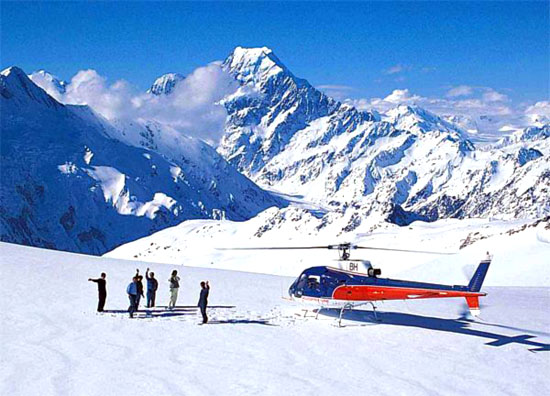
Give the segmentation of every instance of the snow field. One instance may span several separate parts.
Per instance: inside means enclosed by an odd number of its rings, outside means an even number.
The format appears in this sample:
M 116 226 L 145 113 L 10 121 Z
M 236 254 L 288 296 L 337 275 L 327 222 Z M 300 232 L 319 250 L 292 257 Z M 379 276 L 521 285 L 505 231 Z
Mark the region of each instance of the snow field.
M 162 263 L 191 264 L 198 267 L 219 268 L 297 277 L 303 269 L 318 265 L 330 265 L 338 256 L 336 251 L 317 250 L 287 251 L 223 251 L 216 248 L 272 246 L 314 246 L 350 242 L 365 246 L 456 253 L 452 255 L 417 254 L 370 250 L 353 250 L 351 258 L 369 259 L 374 266 L 382 268 L 382 276 L 448 284 L 467 284 L 476 267 L 489 251 L 493 256 L 493 263 L 485 281 L 485 286 L 529 286 L 550 287 L 550 228 L 547 221 L 535 226 L 533 221 L 526 220 L 506 221 L 495 221 L 479 219 L 458 220 L 452 219 L 441 220 L 433 223 L 416 222 L 404 228 L 389 224 L 372 233 L 340 235 L 336 238 L 331 230 L 315 231 L 320 221 L 307 213 L 287 212 L 286 218 L 258 236 L 264 225 L 278 220 L 277 216 L 271 217 L 275 210 L 270 209 L 245 222 L 202 220 L 187 221 L 149 236 L 121 246 L 105 255 L 107 257 L 142 260 Z M 294 215 L 301 216 L 299 225 L 292 219 Z M 466 240 L 470 241 L 461 249 Z
M 516 395 L 545 394 L 550 391 L 549 368 L 550 319 L 547 314 L 550 297 L 548 288 L 488 288 L 489 295 L 482 300 L 482 323 L 459 319 L 464 309 L 463 301 L 455 300 L 394 302 L 379 305 L 382 322 L 374 322 L 370 312 L 358 311 L 345 314 L 342 328 L 336 327 L 335 310 L 303 319 L 302 306 L 296 306 L 281 299 L 293 278 L 223 270 L 143 263 L 57 252 L 1 243 L 0 248 L 0 277 L 4 291 L 0 393 L 12 395 L 125 395 L 145 393 L 158 395 L 247 394 L 347 394 L 354 393 L 423 395 L 506 394 Z M 169 314 L 158 308 L 153 314 L 167 314 L 146 319 L 144 311 L 136 319 L 129 319 L 125 312 L 95 313 L 97 286 L 86 279 L 107 271 L 108 290 L 107 311 L 125 310 L 128 305 L 125 289 L 137 266 L 144 272 L 148 264 L 159 279 L 158 305 L 168 302 L 167 279 L 172 269 L 177 268 L 182 278 L 178 309 Z M 208 311 L 212 324 L 198 327 L 199 317 L 192 306 L 198 301 L 199 281 L 208 279 L 211 283 L 210 306 L 219 306 Z

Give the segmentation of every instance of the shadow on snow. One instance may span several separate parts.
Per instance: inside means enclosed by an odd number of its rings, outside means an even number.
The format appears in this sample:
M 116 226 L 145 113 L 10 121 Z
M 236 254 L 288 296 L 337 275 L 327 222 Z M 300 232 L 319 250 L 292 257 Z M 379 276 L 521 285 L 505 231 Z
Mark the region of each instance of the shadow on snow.
M 470 327 L 473 324 L 484 326 L 498 327 L 513 330 L 533 332 L 542 335 L 549 336 L 550 334 L 490 323 L 486 323 L 463 318 L 453 319 L 448 319 L 424 316 L 405 313 L 389 312 L 383 312 L 377 311 L 377 315 L 380 322 L 374 320 L 372 311 L 358 310 L 345 311 L 342 317 L 343 319 L 360 322 L 369 322 L 383 325 L 413 327 L 484 338 L 491 340 L 486 345 L 497 347 L 509 344 L 514 343 L 530 346 L 529 351 L 535 352 L 540 351 L 550 351 L 550 344 L 530 340 L 536 335 L 526 334 L 522 334 L 514 336 L 509 336 L 481 330 L 477 330 Z M 321 316 L 322 315 L 338 318 L 340 313 L 340 309 L 329 309 L 325 308 L 320 311 Z
M 172 317 L 191 316 L 197 316 L 198 307 L 194 306 L 177 306 L 170 310 L 167 306 L 157 306 L 152 308 L 146 308 L 140 309 L 134 312 L 134 318 L 139 319 Z M 268 322 L 270 321 L 266 319 L 225 319 L 223 320 L 210 320 L 207 324 L 257 324 L 271 326 L 276 326 Z M 118 309 L 105 310 L 104 313 L 109 314 L 117 314 L 128 315 L 129 311 L 126 309 Z M 225 306 L 215 305 L 213 306 L 208 306 L 208 309 L 231 309 L 236 307 L 234 306 Z
M 209 319 L 208 324 L 257 324 L 269 326 L 277 326 L 268 322 L 267 318 L 266 320 L 262 319 L 227 319 L 225 320 L 210 320 Z

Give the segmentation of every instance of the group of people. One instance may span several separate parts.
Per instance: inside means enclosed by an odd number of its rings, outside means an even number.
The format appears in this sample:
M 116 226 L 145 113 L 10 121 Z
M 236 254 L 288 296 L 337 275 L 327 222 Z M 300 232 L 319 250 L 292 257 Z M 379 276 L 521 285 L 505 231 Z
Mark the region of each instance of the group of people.
M 136 273 L 131 282 L 127 287 L 127 292 L 130 302 L 130 306 L 128 310 L 130 314 L 130 317 L 133 317 L 133 313 L 137 311 L 138 309 L 141 298 L 144 297 L 143 276 L 139 274 L 139 269 L 136 269 Z M 149 272 L 149 268 L 147 268 L 145 276 L 147 281 L 147 298 L 146 307 L 151 308 L 155 306 L 156 294 L 158 287 L 158 282 L 154 275 L 154 272 Z
M 139 274 L 139 269 L 136 269 L 136 273 L 132 279 L 132 281 L 127 287 L 127 292 L 130 303 L 128 310 L 130 317 L 133 318 L 134 314 L 138 310 L 141 298 L 145 297 L 144 293 L 143 276 Z M 147 268 L 145 275 L 147 284 L 146 293 L 146 307 L 149 308 L 155 307 L 156 294 L 158 287 L 158 283 L 154 273 Z M 180 278 L 177 273 L 177 270 L 173 270 L 168 282 L 169 282 L 170 298 L 168 306 L 170 310 L 174 309 L 177 301 L 180 284 Z M 106 274 L 102 272 L 100 278 L 94 279 L 90 278 L 87 280 L 97 283 L 98 287 L 98 303 L 97 312 L 104 312 L 104 308 L 107 296 L 106 287 Z M 200 309 L 202 317 L 202 324 L 208 323 L 208 318 L 206 312 L 210 287 L 208 281 L 200 283 L 201 288 L 198 305 Z

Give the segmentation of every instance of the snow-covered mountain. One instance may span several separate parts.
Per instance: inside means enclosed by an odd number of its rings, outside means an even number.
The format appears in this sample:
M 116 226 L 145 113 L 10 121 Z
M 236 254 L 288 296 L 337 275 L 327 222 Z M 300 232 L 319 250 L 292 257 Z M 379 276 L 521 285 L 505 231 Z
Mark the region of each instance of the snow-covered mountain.
M 238 48 L 221 65 L 242 85 L 236 93 L 224 99 L 228 115 L 226 131 L 218 150 L 230 163 L 262 186 L 301 196 L 307 200 L 329 208 L 329 212 L 325 217 L 325 226 L 345 218 L 344 230 L 354 230 L 365 220 L 374 216 L 399 224 L 406 224 L 418 219 L 433 221 L 440 218 L 459 217 L 537 218 L 550 213 L 550 141 L 544 135 L 538 140 L 520 138 L 494 149 L 476 148 L 465 130 L 450 121 L 418 107 L 399 106 L 381 115 L 357 110 L 352 106 L 335 101 L 314 88 L 307 81 L 295 77 L 268 48 Z M 529 134 L 527 129 L 518 134 Z
M 444 119 L 458 126 L 469 133 L 470 137 L 477 142 L 483 143 L 492 142 L 495 138 L 495 133 L 504 134 L 505 136 L 531 126 L 543 126 L 550 123 L 550 118 L 540 114 L 522 114 L 513 116 L 509 115 L 502 116 L 496 115 L 442 115 Z
M 218 151 L 247 175 L 254 176 L 261 172 L 265 165 L 284 149 L 296 132 L 304 129 L 314 120 L 342 111 L 342 105 L 314 88 L 305 80 L 295 77 L 267 47 L 248 49 L 237 47 L 221 66 L 241 84 L 241 89 L 224 101 L 228 114 L 226 132 Z M 350 113 L 345 128 L 353 127 L 354 123 L 373 119 L 370 113 L 360 113 L 351 108 L 345 107 Z
M 60 79 L 56 76 L 42 69 L 34 72 L 28 76 L 35 84 L 42 88 L 51 96 L 57 100 L 66 92 L 67 87 L 69 83 L 65 81 Z
M 168 73 L 163 75 L 156 79 L 150 88 L 147 92 L 155 95 L 170 94 L 179 82 L 185 79 L 185 76 L 178 73 Z
M 0 225 L 1 239 L 5 241 L 65 250 L 100 254 L 122 243 L 130 241 L 190 218 L 226 218 L 240 220 L 247 219 L 272 205 L 282 205 L 284 201 L 260 189 L 252 182 L 240 174 L 204 142 L 175 134 L 162 133 L 162 139 L 152 139 L 159 131 L 153 123 L 130 125 L 124 130 L 114 127 L 86 106 L 73 106 L 61 104 L 32 82 L 22 70 L 12 67 L 3 71 L 0 77 L 1 123 L 1 168 Z
M 110 166 L 140 185 L 150 196 L 139 196 L 127 184 L 120 192 L 131 204 L 136 199 L 143 204 L 153 201 L 153 190 L 161 192 L 182 206 L 165 221 L 153 228 L 158 229 L 183 219 L 223 217 L 238 220 L 246 219 L 271 206 L 285 207 L 285 201 L 261 190 L 239 172 L 267 189 L 278 191 L 299 204 L 292 208 L 275 210 L 265 222 L 266 230 L 280 222 L 292 221 L 295 226 L 318 221 L 316 229 L 328 229 L 335 235 L 353 232 L 366 232 L 386 221 L 401 225 L 417 220 L 433 221 L 443 218 L 539 218 L 550 214 L 550 149 L 549 126 L 544 124 L 520 130 L 495 144 L 477 147 L 463 120 L 441 117 L 419 107 L 400 105 L 384 113 L 360 111 L 349 104 L 336 101 L 296 76 L 267 48 L 237 48 L 218 66 L 236 82 L 238 88 L 221 100 L 227 114 L 224 135 L 216 151 L 204 142 L 183 135 L 166 121 L 138 118 L 105 120 L 86 107 L 61 105 L 26 79 L 11 77 L 19 83 L 8 82 L 9 72 L 3 77 L 3 114 L 2 127 L 22 140 L 19 130 L 37 130 L 39 135 L 49 135 L 53 124 L 65 131 L 94 130 L 78 135 L 78 144 L 66 153 L 60 144 L 56 167 L 71 163 L 62 169 L 73 176 L 74 153 L 90 150 L 99 158 L 91 144 L 100 135 L 136 150 L 145 149 L 134 163 L 139 168 L 143 157 L 158 155 L 158 160 L 168 163 L 170 185 L 163 180 L 158 187 L 143 176 L 145 169 L 120 169 L 115 156 L 104 159 Z M 175 72 L 158 78 L 148 92 L 168 101 L 174 88 L 184 77 Z M 30 76 L 60 94 L 66 86 L 44 71 Z M 105 195 L 103 202 L 126 214 L 128 204 Z M 100 182 L 85 169 L 98 164 L 76 165 L 84 180 Z M 5 220 L 5 230 L 23 229 L 27 226 Z M 148 164 L 146 170 L 163 168 L 157 164 Z M 14 234 L 8 240 L 24 240 Z M 81 162 L 91 156 L 82 154 Z M 13 213 L 23 210 L 18 206 Z

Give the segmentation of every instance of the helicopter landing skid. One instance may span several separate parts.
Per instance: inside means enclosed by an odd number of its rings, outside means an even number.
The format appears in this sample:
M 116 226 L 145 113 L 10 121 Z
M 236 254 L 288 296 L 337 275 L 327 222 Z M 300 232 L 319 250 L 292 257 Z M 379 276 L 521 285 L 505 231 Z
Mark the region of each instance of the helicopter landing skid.
M 347 309 L 351 311 L 353 308 L 368 304 L 372 306 L 373 313 L 375 320 L 379 322 L 382 320 L 378 318 L 376 311 L 376 307 L 377 308 L 374 304 L 375 303 L 368 301 L 370 302 L 366 302 L 358 304 L 352 304 L 350 303 L 346 304 L 341 308 L 338 320 L 338 327 L 342 327 L 341 324 L 342 317 L 345 310 Z

